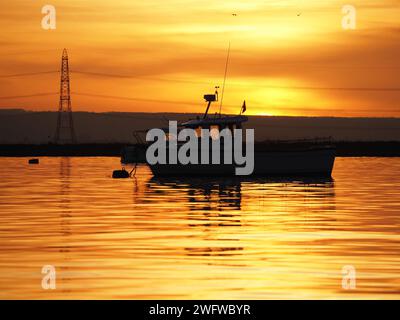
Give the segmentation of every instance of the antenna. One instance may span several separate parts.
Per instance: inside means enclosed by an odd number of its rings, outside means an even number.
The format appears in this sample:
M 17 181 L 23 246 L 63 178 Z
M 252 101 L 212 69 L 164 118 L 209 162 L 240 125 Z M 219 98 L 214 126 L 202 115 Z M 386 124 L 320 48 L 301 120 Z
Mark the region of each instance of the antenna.
M 223 102 L 225 86 L 227 74 L 228 67 L 230 54 L 231 42 L 229 42 L 229 44 L 227 56 L 225 70 L 223 85 L 222 89 L 221 98 L 220 104 L 219 113 L 221 116 L 221 111 Z

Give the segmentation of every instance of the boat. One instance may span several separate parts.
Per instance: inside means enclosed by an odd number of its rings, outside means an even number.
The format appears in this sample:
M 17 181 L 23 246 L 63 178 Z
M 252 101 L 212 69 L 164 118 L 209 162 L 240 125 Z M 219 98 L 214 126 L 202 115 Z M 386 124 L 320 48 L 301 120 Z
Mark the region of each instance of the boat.
M 250 176 L 277 177 L 290 177 L 294 176 L 307 177 L 331 177 L 335 159 L 335 148 L 329 139 L 311 139 L 313 140 L 281 141 L 271 141 L 254 144 L 254 164 Z M 202 152 L 210 152 L 199 147 L 198 152 L 199 163 L 184 164 L 180 163 L 150 163 L 144 156 L 149 144 L 142 139 L 137 139 L 141 142 L 125 149 L 121 161 L 125 163 L 140 162 L 146 161 L 155 177 L 229 177 L 237 175 L 237 168 L 242 166 L 234 161 L 230 163 L 223 162 L 216 164 L 211 163 L 202 164 L 200 160 Z M 246 112 L 246 106 L 244 101 L 240 114 L 235 116 L 224 116 L 218 113 L 210 117 L 208 113 L 212 102 L 218 101 L 218 93 L 204 95 L 204 100 L 209 103 L 203 116 L 178 124 L 178 132 L 185 129 L 193 129 L 201 140 L 201 129 L 208 129 L 218 136 L 219 133 L 228 130 L 234 134 L 235 129 L 242 129 L 249 118 L 241 113 Z M 167 149 L 170 147 L 171 139 L 175 139 L 177 151 L 185 144 L 180 142 L 169 132 L 169 128 L 164 128 L 168 142 Z M 225 150 L 222 146 L 220 151 L 222 160 Z M 234 152 L 233 146 L 228 152 Z M 205 155 L 210 159 L 210 155 Z

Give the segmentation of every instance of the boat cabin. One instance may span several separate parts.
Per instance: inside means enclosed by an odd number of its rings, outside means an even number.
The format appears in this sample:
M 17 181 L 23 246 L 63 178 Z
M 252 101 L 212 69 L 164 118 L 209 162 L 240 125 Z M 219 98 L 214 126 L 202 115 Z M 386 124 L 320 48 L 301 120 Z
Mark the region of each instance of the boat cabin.
M 238 129 L 242 129 L 242 124 L 249 119 L 245 116 L 241 115 L 235 116 L 221 116 L 221 114 L 216 113 L 214 117 L 209 117 L 208 113 L 211 103 L 218 101 L 218 93 L 216 90 L 215 94 L 208 94 L 204 95 L 205 102 L 208 102 L 207 108 L 203 117 L 202 118 L 198 117 L 197 118 L 180 124 L 180 127 L 185 128 L 190 128 L 196 130 L 197 136 L 200 137 L 201 129 L 207 129 L 211 131 L 215 131 L 219 132 L 225 129 L 229 129 L 233 134 L 233 130 Z

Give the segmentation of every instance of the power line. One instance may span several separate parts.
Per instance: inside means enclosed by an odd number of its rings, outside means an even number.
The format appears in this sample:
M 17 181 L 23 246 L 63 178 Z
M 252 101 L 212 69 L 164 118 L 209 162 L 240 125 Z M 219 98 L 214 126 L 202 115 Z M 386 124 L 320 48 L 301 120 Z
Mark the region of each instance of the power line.
M 300 86 L 273 86 L 258 84 L 254 85 L 249 83 L 249 86 L 268 89 L 278 89 L 301 90 L 331 91 L 356 91 L 379 92 L 400 92 L 400 87 L 391 87 L 386 88 L 382 87 L 322 87 Z M 187 83 L 194 84 L 209 85 L 210 82 L 183 79 L 179 79 L 156 77 L 140 76 L 136 75 L 116 74 L 94 72 L 75 70 L 71 73 L 75 73 L 93 76 L 107 77 L 116 78 L 137 79 L 151 81 L 171 82 L 180 83 Z M 4 75 L 0 75 L 0 78 L 6 78 L 30 76 L 57 73 L 60 71 L 52 71 L 48 71 L 24 73 Z M 247 84 L 232 81 L 231 86 L 246 86 Z M 11 99 L 8 97 L 0 97 L 0 99 Z M 140 98 L 130 98 L 128 99 L 134 99 L 140 100 Z M 113 96 L 113 98 L 118 98 L 120 97 Z M 43 95 L 42 93 L 37 95 Z M 16 99 L 19 96 L 15 96 Z M 127 97 L 121 97 L 124 99 Z M 20 96 L 24 97 L 28 96 Z
M 394 92 L 396 91 L 400 91 L 400 88 L 395 88 L 365 87 L 321 87 L 299 86 L 280 86 L 258 85 L 249 85 L 242 83 L 235 82 L 231 82 L 231 86 L 249 86 L 253 87 L 282 89 L 305 90 L 321 90 L 344 91 L 390 91 Z M 211 82 L 172 78 L 152 77 L 144 76 L 116 74 L 102 73 L 82 71 L 73 70 L 72 73 L 77 73 L 96 76 L 110 77 L 123 78 L 133 78 L 142 80 L 153 81 L 184 83 L 196 84 L 209 85 Z
M 14 99 L 25 98 L 36 97 L 43 96 L 58 95 L 59 93 L 50 92 L 48 93 L 40 93 L 25 95 L 6 96 L 0 96 L 0 99 L 4 100 L 7 99 Z
M 77 74 L 81 74 L 90 76 L 107 77 L 113 78 L 130 79 L 138 79 L 148 81 L 170 82 L 183 83 L 196 84 L 209 85 L 209 82 L 203 81 L 199 81 L 184 79 L 174 79 L 158 77 L 144 76 L 136 75 L 122 74 L 106 73 L 96 72 L 84 71 L 74 70 L 70 70 L 70 73 Z M 6 78 L 19 77 L 39 75 L 46 74 L 58 73 L 61 71 L 57 70 L 58 71 L 48 71 L 38 72 L 24 73 L 16 74 L 0 75 L 0 78 Z
M 392 87 L 394 88 L 370 87 L 311 87 L 303 86 L 305 87 L 299 86 L 265 86 L 265 88 L 278 89 L 283 89 L 304 90 L 321 90 L 330 91 L 328 90 L 335 91 L 391 91 L 395 92 L 396 91 L 400 91 L 400 88 Z
M 41 72 L 36 72 L 26 73 L 14 74 L 4 75 L 0 75 L 0 78 L 4 78 L 19 77 L 30 76 L 46 74 L 57 73 L 59 73 L 59 71 L 45 71 Z
M 105 77 L 119 78 L 126 79 L 137 79 L 150 81 L 171 82 L 181 83 L 200 84 L 209 85 L 209 82 L 203 81 L 199 81 L 184 79 L 180 79 L 174 78 L 176 79 L 158 77 L 144 76 L 137 75 L 121 74 L 107 73 L 91 72 L 87 71 L 71 70 L 71 73 L 87 75 Z
M 79 96 L 95 97 L 102 98 L 111 99 L 126 100 L 142 102 L 163 103 L 175 104 L 188 105 L 198 105 L 194 103 L 193 102 L 183 101 L 163 100 L 157 99 L 150 99 L 131 97 L 117 96 L 109 95 L 95 94 L 79 92 L 72 92 L 72 94 Z

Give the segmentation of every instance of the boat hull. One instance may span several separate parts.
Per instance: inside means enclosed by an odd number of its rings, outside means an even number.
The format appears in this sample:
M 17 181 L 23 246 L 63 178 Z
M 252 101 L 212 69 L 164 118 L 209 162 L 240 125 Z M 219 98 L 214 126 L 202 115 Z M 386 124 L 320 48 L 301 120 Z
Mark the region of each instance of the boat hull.
M 251 176 L 311 176 L 330 177 L 333 169 L 335 157 L 335 148 L 320 148 L 314 149 L 298 151 L 256 151 L 254 155 L 254 169 Z M 204 177 L 227 176 L 235 176 L 236 165 L 224 164 L 191 164 L 187 165 L 177 164 L 157 164 L 153 165 L 149 164 L 153 175 L 158 177 L 167 176 L 175 177 L 188 176 L 200 176 Z

